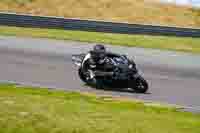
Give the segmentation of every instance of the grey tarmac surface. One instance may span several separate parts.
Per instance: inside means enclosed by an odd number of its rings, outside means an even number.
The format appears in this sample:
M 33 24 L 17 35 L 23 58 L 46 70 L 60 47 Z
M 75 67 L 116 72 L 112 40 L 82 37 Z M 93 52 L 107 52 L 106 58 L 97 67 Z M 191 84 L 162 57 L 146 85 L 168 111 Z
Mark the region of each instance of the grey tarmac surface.
M 127 91 L 99 90 L 85 86 L 80 80 L 77 74 L 77 69 L 71 60 L 71 54 L 77 54 L 86 52 L 93 47 L 94 44 L 80 43 L 80 42 L 45 39 L 21 38 L 0 36 L 0 82 L 10 82 L 19 83 L 23 85 L 29 85 L 70 90 L 75 91 L 93 92 L 94 93 L 106 95 L 113 95 L 119 97 L 135 98 L 149 101 L 153 101 L 170 104 L 174 104 L 187 107 L 187 110 L 200 112 L 200 55 L 195 55 L 179 52 L 164 51 L 149 49 L 135 48 L 107 45 L 108 49 L 118 53 L 125 54 L 134 58 L 141 74 L 147 79 L 150 85 L 149 92 L 146 94 L 131 93 Z

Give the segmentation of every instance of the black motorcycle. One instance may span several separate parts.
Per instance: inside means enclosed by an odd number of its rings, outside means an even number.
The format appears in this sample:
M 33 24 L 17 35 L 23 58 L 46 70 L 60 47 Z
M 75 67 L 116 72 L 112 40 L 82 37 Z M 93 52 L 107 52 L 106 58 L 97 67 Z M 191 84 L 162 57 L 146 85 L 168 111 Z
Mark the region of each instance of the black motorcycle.
M 79 54 L 77 55 L 72 55 L 72 60 L 77 67 L 78 65 L 78 74 L 81 80 L 87 84 L 91 86 L 95 86 L 96 88 L 100 88 L 102 89 L 106 87 L 116 88 L 128 88 L 132 89 L 136 92 L 141 93 L 145 93 L 148 89 L 148 84 L 146 80 L 139 74 L 135 63 L 133 59 L 129 59 L 126 55 L 116 56 L 113 54 L 107 54 L 105 61 L 105 67 L 104 71 L 99 71 L 92 68 L 89 69 L 85 71 L 82 70 L 84 64 L 83 61 L 86 55 L 87 54 Z

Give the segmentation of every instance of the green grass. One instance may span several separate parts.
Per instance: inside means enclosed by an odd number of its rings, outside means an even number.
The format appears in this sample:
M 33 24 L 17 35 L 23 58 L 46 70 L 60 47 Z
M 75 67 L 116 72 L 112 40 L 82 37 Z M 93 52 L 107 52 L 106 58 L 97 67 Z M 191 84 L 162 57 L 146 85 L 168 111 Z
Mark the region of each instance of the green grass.
M 71 40 L 87 42 L 93 42 L 104 43 L 114 45 L 118 45 L 136 47 L 153 48 L 157 49 L 170 50 L 181 51 L 193 53 L 200 53 L 200 38 L 193 38 L 173 37 L 156 36 L 140 35 L 134 35 L 118 34 L 102 33 L 90 32 L 76 31 L 58 30 L 52 29 L 24 28 L 14 27 L 0 26 L 0 35 L 20 36 L 29 37 L 36 37 L 58 39 Z
M 81 94 L 73 92 L 54 91 L 45 89 L 26 87 L 18 87 L 14 85 L 2 84 L 0 86 L 0 132 L 3 133 L 200 133 L 200 115 L 186 112 L 179 112 L 175 109 L 170 107 L 146 107 L 143 103 L 123 100 L 106 100 L 105 98 L 92 95 Z

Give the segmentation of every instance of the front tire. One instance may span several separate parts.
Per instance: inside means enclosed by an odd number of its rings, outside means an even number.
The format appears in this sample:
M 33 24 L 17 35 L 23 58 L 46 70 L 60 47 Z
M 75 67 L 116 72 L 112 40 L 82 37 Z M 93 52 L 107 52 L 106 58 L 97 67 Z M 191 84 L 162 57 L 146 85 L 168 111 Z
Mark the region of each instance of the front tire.
M 103 89 L 103 84 L 99 78 L 99 80 L 95 78 L 91 79 L 87 79 L 87 76 L 90 76 L 88 75 L 84 75 L 82 71 L 81 70 L 81 69 L 78 70 L 78 74 L 80 78 L 80 79 L 88 85 L 94 87 L 98 89 Z
M 136 91 L 134 92 L 141 93 L 146 93 L 148 89 L 148 85 L 147 81 L 142 77 L 140 76 L 136 79 L 134 87 L 131 87 Z
M 87 80 L 85 76 L 79 67 L 78 72 L 79 77 L 82 81 L 87 83 Z

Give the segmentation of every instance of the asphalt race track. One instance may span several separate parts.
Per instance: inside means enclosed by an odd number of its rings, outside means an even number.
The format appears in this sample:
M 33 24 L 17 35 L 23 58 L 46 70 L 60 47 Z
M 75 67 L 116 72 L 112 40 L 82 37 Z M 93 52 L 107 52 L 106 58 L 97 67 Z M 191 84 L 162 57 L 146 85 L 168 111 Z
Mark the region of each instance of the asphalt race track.
M 108 46 L 108 49 L 119 53 L 126 54 L 134 58 L 141 74 L 147 79 L 150 85 L 149 93 L 145 94 L 139 94 L 127 91 L 99 90 L 85 86 L 79 79 L 77 74 L 76 69 L 71 60 L 71 55 L 88 51 L 94 44 L 87 45 L 84 43 L 69 41 L 61 41 L 45 39 L 20 38 L 12 37 L 6 37 L 0 36 L 0 82 L 13 82 L 25 85 L 29 85 L 70 90 L 77 91 L 91 92 L 122 97 L 135 98 L 146 100 L 179 105 L 187 107 L 187 110 L 196 111 L 200 112 L 200 55 L 195 55 L 183 53 L 179 53 L 167 51 L 163 52 L 156 50 L 137 48 L 133 48 L 114 46 Z

